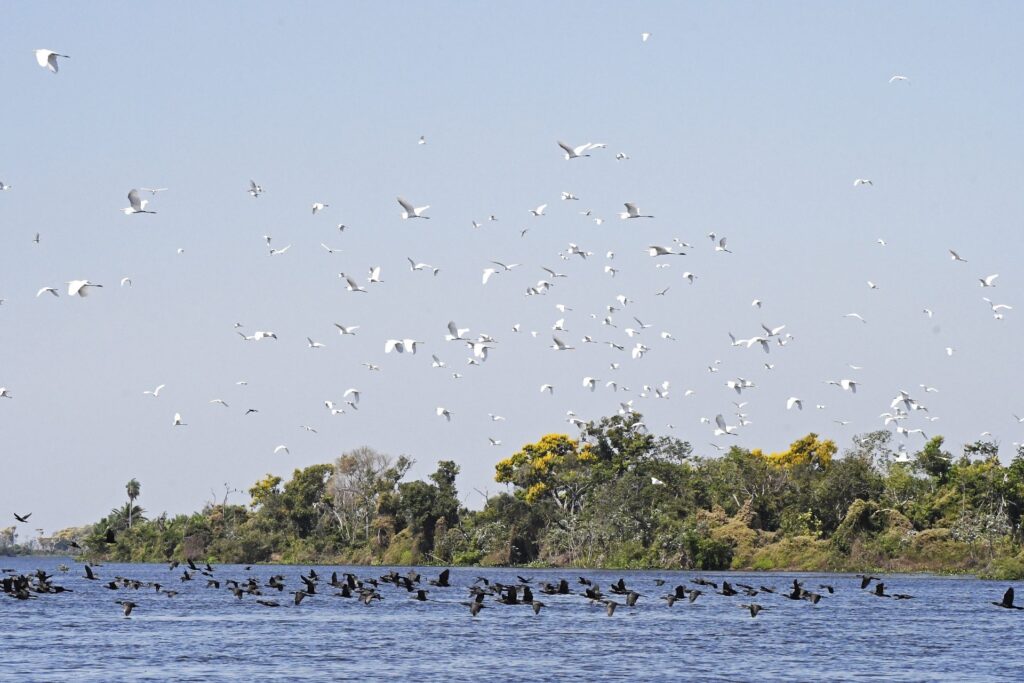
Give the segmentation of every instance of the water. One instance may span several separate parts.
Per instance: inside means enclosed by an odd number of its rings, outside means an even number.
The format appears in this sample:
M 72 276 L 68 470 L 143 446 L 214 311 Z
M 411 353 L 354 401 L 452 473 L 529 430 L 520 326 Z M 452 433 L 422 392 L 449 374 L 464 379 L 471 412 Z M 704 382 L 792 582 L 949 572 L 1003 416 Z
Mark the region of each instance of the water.
M 430 602 L 420 603 L 389 583 L 380 587 L 385 599 L 368 607 L 353 599 L 338 598 L 326 583 L 332 571 L 351 571 L 360 577 L 379 577 L 387 568 L 315 567 L 322 578 L 318 594 L 293 607 L 289 591 L 302 587 L 298 575 L 310 567 L 216 565 L 222 589 L 206 588 L 205 576 L 183 584 L 165 565 L 108 564 L 95 568 L 100 581 L 85 581 L 81 565 L 56 558 L 0 558 L 0 566 L 25 573 L 41 568 L 56 576 L 53 582 L 75 591 L 26 601 L 0 597 L 0 681 L 279 681 L 400 680 L 470 682 L 489 681 L 679 681 L 795 680 L 874 681 L 946 681 L 1019 680 L 1024 674 L 1024 651 L 1013 643 L 1024 628 L 1024 612 L 993 607 L 1009 584 L 922 575 L 886 577 L 886 593 L 912 593 L 914 600 L 879 599 L 859 589 L 859 579 L 849 575 L 735 573 L 702 575 L 706 578 L 786 589 L 796 576 L 812 591 L 822 582 L 836 587 L 816 605 L 771 594 L 726 597 L 706 591 L 693 605 L 682 600 L 670 608 L 658 598 L 680 582 L 690 586 L 697 572 L 451 569 L 450 588 L 430 587 Z M 537 615 L 527 606 L 506 606 L 492 602 L 474 619 L 460 602 L 469 600 L 465 589 L 479 574 L 504 584 L 516 583 L 516 574 L 554 583 L 565 576 L 577 593 L 579 573 L 607 588 L 620 578 L 643 595 L 634 609 L 620 606 L 612 617 L 579 595 L 534 595 L 548 606 Z M 266 588 L 264 598 L 280 600 L 282 608 L 264 608 L 247 595 L 239 602 L 223 585 L 226 578 L 245 579 L 251 572 L 264 584 L 271 574 L 285 574 L 287 587 L 283 593 Z M 103 585 L 116 575 L 160 583 L 181 593 L 171 599 L 150 589 L 110 591 Z M 127 599 L 139 604 L 130 619 L 123 617 L 117 599 Z M 753 601 L 768 608 L 755 618 L 738 605 Z M 424 582 L 438 575 L 439 568 L 420 568 Z M 72 569 L 65 575 L 56 570 L 61 560 Z M 654 578 L 666 579 L 664 587 L 655 587 Z M 1024 587 L 1014 586 L 1023 602 Z

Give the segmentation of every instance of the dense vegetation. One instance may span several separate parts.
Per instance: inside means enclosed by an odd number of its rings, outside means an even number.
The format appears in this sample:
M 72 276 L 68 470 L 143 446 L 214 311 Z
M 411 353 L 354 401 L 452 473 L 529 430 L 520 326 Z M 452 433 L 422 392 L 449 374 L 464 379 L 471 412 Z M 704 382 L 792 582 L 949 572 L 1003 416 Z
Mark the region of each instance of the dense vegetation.
M 424 563 L 504 565 L 527 564 L 724 569 L 881 570 L 929 570 L 978 573 L 998 577 L 1024 576 L 1021 515 L 1024 510 L 1024 450 L 1018 449 L 1009 465 L 1001 465 L 996 444 L 978 441 L 956 456 L 944 450 L 942 437 L 931 438 L 916 455 L 897 454 L 889 431 L 859 435 L 840 457 L 836 444 L 811 433 L 777 454 L 735 447 L 714 458 L 696 457 L 687 442 L 649 434 L 635 412 L 587 424 L 577 438 L 551 433 L 496 464 L 496 481 L 510 485 L 511 492 L 490 497 L 481 511 L 468 511 L 460 503 L 455 483 L 459 465 L 443 459 L 426 481 L 402 481 L 413 462 L 360 447 L 333 462 L 295 470 L 288 482 L 269 474 L 250 488 L 250 505 L 212 503 L 192 515 L 148 517 L 135 503 L 140 494 L 138 482 L 129 482 L 127 503 L 88 528 L 63 530 L 53 540 L 57 549 L 76 538 L 88 553 L 116 560 L 155 561 L 186 557 L 223 562 L 314 562 L 403 564 Z

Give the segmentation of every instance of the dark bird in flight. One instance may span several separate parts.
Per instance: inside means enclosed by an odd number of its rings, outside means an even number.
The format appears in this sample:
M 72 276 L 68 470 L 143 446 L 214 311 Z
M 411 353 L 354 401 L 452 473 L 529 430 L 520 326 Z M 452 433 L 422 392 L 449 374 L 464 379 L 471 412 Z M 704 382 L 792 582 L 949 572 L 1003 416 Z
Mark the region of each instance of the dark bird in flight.
M 28 523 L 28 520 L 32 513 L 28 513 L 24 515 L 19 515 L 16 513 L 14 513 L 14 516 L 17 521 L 23 523 Z
M 445 568 L 439 575 L 438 579 L 429 581 L 430 584 L 435 586 L 442 587 L 449 587 L 449 578 L 450 570 Z
M 129 617 L 133 609 L 137 606 L 135 602 L 124 600 L 125 601 L 119 600 L 115 602 L 121 605 L 123 610 L 124 616 Z
M 85 574 L 85 578 L 89 580 L 97 580 L 98 577 L 95 576 L 90 565 L 86 564 L 84 567 Z
M 626 600 L 625 602 L 626 606 L 631 607 L 635 606 L 636 603 L 641 594 L 634 591 L 629 591 L 626 595 Z
M 529 604 L 531 605 L 535 614 L 539 614 L 542 608 L 546 606 L 545 604 L 539 601 L 531 601 Z
M 259 604 L 268 607 L 280 607 L 280 603 L 276 601 L 272 600 L 256 600 L 257 604 Z
M 606 606 L 606 610 L 607 616 L 611 617 L 613 615 L 616 607 L 620 604 L 611 599 L 603 601 Z
M 428 600 L 427 596 L 428 590 L 426 589 L 416 589 L 416 595 L 412 599 L 419 601 L 426 601 Z
M 756 617 L 758 613 L 764 609 L 762 606 L 756 603 L 752 603 L 748 605 L 741 605 L 741 607 L 749 609 L 752 618 Z
M 1024 607 L 1016 606 L 1013 604 L 1014 600 L 1014 591 L 1013 587 L 1009 587 L 1006 592 L 1005 592 L 1001 602 L 992 602 L 993 605 L 1004 608 L 1009 609 L 1024 610 Z
M 244 415 L 248 415 L 248 414 L 260 412 L 257 410 L 259 409 L 255 409 L 249 408 Z
M 104 542 L 108 544 L 112 544 L 116 542 L 115 533 L 113 529 L 108 527 L 105 532 L 104 538 Z
M 471 616 L 476 617 L 481 609 L 487 607 L 484 603 L 478 601 L 466 602 L 460 603 L 470 608 Z
M 875 577 L 868 575 L 857 575 L 857 577 L 862 579 L 861 584 L 861 588 L 862 590 L 867 588 L 869 584 L 872 580 L 880 580 L 879 577 Z

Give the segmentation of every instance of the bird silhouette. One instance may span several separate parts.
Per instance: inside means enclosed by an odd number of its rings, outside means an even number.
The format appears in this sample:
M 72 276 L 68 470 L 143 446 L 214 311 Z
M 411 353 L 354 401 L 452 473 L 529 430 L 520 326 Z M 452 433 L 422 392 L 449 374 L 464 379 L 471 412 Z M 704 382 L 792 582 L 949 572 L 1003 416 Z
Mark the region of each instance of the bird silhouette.
M 1024 607 L 1016 606 L 1014 604 L 1014 591 L 1013 587 L 1009 587 L 1004 594 L 1001 602 L 992 602 L 993 605 L 1007 609 L 1024 610 Z

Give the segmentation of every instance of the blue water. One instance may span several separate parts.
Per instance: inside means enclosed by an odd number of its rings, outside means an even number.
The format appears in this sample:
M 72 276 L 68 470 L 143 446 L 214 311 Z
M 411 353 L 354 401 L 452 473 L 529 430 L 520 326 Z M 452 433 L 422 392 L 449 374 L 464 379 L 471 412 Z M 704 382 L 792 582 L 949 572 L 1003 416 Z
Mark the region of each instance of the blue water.
M 593 681 L 764 680 L 837 681 L 1011 681 L 1024 679 L 1024 652 L 1017 639 L 1024 631 L 1024 611 L 995 608 L 1008 584 L 959 577 L 885 576 L 886 592 L 914 594 L 912 601 L 877 598 L 859 589 L 859 579 L 848 575 L 545 570 L 451 569 L 450 588 L 430 587 L 429 602 L 412 601 L 404 589 L 381 583 L 384 600 L 366 607 L 355 599 L 338 598 L 327 582 L 332 571 L 351 571 L 361 578 L 380 577 L 388 568 L 314 567 L 322 579 L 318 593 L 293 607 L 289 591 L 298 590 L 309 567 L 215 565 L 221 589 L 206 588 L 205 576 L 184 584 L 166 565 L 107 564 L 94 569 L 101 581 L 86 581 L 80 564 L 54 558 L 0 558 L 0 566 L 27 573 L 41 567 L 56 577 L 52 582 L 75 591 L 23 601 L 0 595 L 0 681 L 327 681 Z M 533 584 L 567 578 L 578 593 L 577 575 L 586 575 L 606 589 L 621 577 L 642 596 L 635 608 L 619 607 L 612 617 L 580 595 L 534 595 L 548 606 L 537 615 L 527 606 L 504 606 L 491 600 L 475 619 L 460 602 L 469 600 L 466 589 L 478 574 L 511 585 L 518 574 L 533 578 Z M 657 597 L 696 577 L 774 587 L 783 594 L 796 576 L 812 591 L 822 582 L 836 587 L 816 605 L 771 594 L 727 597 L 705 590 L 695 603 L 680 601 L 670 608 Z M 264 584 L 271 574 L 284 574 L 288 585 L 283 593 L 266 588 L 262 597 L 281 601 L 282 608 L 265 608 L 247 594 L 240 602 L 223 585 L 226 578 L 245 579 L 252 573 Z M 150 589 L 109 591 L 103 584 L 117 575 L 161 584 L 180 593 L 171 599 Z M 139 604 L 130 618 L 124 618 L 116 599 L 127 599 Z M 753 619 L 740 605 L 753 601 L 768 608 Z M 439 568 L 420 568 L 424 582 L 438 575 Z M 62 561 L 71 568 L 65 575 L 56 570 Z M 1017 584 L 1018 601 L 1024 602 L 1024 586 Z M 654 578 L 666 579 L 664 587 L 655 587 Z

